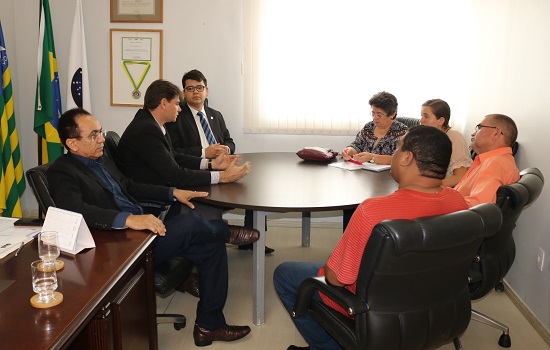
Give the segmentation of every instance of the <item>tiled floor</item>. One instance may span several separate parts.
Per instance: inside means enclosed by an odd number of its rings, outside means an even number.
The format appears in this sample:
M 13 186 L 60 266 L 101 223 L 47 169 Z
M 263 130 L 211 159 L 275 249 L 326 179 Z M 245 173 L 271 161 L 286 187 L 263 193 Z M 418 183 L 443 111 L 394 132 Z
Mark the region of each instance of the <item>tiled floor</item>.
M 290 344 L 305 346 L 304 340 L 296 330 L 290 318 L 281 305 L 274 291 L 271 276 L 276 266 L 283 261 L 324 261 L 341 235 L 341 228 L 312 228 L 311 239 L 311 246 L 306 248 L 301 247 L 300 228 L 280 226 L 274 222 L 269 225 L 267 236 L 267 245 L 276 249 L 275 253 L 266 257 L 266 321 L 264 325 L 258 326 L 252 325 L 251 278 L 252 269 L 251 265 L 252 251 L 239 251 L 233 246 L 228 246 L 229 266 L 230 271 L 229 294 L 224 313 L 229 324 L 243 325 L 248 324 L 252 329 L 251 334 L 241 340 L 231 343 L 214 342 L 208 349 L 241 350 L 286 350 Z M 536 332 L 504 293 L 493 292 L 487 297 L 473 304 L 474 309 L 494 317 L 509 326 L 512 343 L 511 349 L 532 350 L 542 350 L 550 348 Z M 188 326 L 178 332 L 170 324 L 158 325 L 159 341 L 159 349 L 164 350 L 191 349 L 196 348 L 193 341 L 192 330 L 197 299 L 188 294 L 176 292 L 165 298 L 157 297 L 157 312 L 176 313 L 186 314 Z M 461 340 L 464 350 L 482 350 L 503 349 L 497 345 L 500 332 L 487 326 L 472 321 Z M 454 350 L 452 343 L 439 348 L 443 350 Z

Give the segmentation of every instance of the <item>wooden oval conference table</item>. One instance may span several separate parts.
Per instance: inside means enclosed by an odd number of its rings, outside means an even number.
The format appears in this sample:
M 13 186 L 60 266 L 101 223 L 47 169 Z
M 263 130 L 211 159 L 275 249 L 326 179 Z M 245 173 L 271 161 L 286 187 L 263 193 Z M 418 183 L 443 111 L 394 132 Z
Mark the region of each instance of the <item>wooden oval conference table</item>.
M 241 154 L 241 162 L 248 161 L 253 165 L 249 174 L 237 182 L 196 188 L 210 193 L 207 198 L 201 198 L 200 202 L 222 207 L 253 210 L 254 227 L 260 231 L 260 239 L 254 244 L 253 257 L 253 322 L 257 325 L 263 324 L 265 319 L 264 307 L 265 303 L 265 257 L 264 252 L 266 231 L 265 226 L 266 215 L 272 212 L 302 212 L 302 246 L 309 246 L 310 220 L 310 212 L 316 212 L 355 209 L 364 199 L 388 194 L 396 190 L 397 185 L 388 171 L 377 173 L 364 170 L 352 171 L 329 166 L 325 163 L 303 161 L 294 153 L 273 152 L 275 153 L 249 153 Z

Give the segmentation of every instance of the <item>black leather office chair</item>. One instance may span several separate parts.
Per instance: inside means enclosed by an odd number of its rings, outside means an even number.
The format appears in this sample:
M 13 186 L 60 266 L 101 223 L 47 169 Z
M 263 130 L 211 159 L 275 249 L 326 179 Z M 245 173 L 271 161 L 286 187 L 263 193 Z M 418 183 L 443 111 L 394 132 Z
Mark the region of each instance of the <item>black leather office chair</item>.
M 521 177 L 517 183 L 500 187 L 497 192 L 497 204 L 501 209 L 503 217 L 502 226 L 494 236 L 483 240 L 470 270 L 470 294 L 472 300 L 480 299 L 489 293 L 492 289 L 503 290 L 502 280 L 513 264 L 515 257 L 515 245 L 512 233 L 516 225 L 517 220 L 525 207 L 530 205 L 540 196 L 544 183 L 544 178 L 541 172 L 536 168 L 527 168 L 520 173 Z M 472 319 L 489 325 L 503 331 L 498 343 L 503 347 L 511 347 L 511 340 L 509 334 L 509 327 L 472 309 Z
M 395 120 L 400 122 L 408 126 L 408 128 L 412 128 L 414 126 L 420 125 L 420 119 L 416 118 L 406 117 L 396 117 L 396 119 Z
M 164 294 L 172 290 L 181 284 L 189 275 L 193 268 L 193 264 L 188 260 L 182 257 L 174 257 L 155 268 L 155 289 L 159 294 Z M 40 208 L 45 214 L 50 206 L 55 207 L 55 203 L 49 192 L 47 177 L 47 170 L 51 164 L 45 164 L 29 169 L 26 173 L 27 181 L 33 192 L 38 202 Z M 157 314 L 157 324 L 166 323 L 173 323 L 176 330 L 184 328 L 186 324 L 186 319 L 184 315 L 178 314 Z
M 155 268 L 155 289 L 159 294 L 164 295 L 180 285 L 190 274 L 193 271 L 194 265 L 191 261 L 184 257 L 174 257 L 165 263 Z M 104 155 L 110 158 L 117 166 L 121 171 L 121 157 L 118 151 L 118 145 L 121 137 L 114 131 L 108 131 L 105 138 L 104 149 Z M 158 207 L 158 203 L 151 202 L 147 203 L 140 203 L 146 207 L 153 208 Z M 163 220 L 168 211 L 169 206 L 158 215 Z M 165 314 L 166 317 L 174 316 Z M 162 323 L 169 323 L 169 321 L 165 321 Z
M 495 233 L 501 225 L 502 215 L 497 205 L 485 203 L 467 210 L 449 214 L 412 220 L 387 220 L 376 225 L 368 242 L 361 261 L 356 295 L 343 288 L 328 285 L 323 277 L 312 277 L 303 282 L 300 288 L 294 308 L 294 318 L 309 314 L 346 349 L 357 350 L 428 349 L 453 341 L 457 349 L 461 348 L 458 337 L 465 331 L 469 323 L 471 306 L 467 280 L 470 265 L 482 239 Z M 349 318 L 322 303 L 310 300 L 315 289 L 323 292 L 342 306 L 353 318 Z
M 116 132 L 112 131 L 107 131 L 107 135 L 105 136 L 104 151 L 104 155 L 110 158 L 121 171 L 121 159 L 120 155 L 118 151 L 118 145 L 120 140 L 120 136 Z

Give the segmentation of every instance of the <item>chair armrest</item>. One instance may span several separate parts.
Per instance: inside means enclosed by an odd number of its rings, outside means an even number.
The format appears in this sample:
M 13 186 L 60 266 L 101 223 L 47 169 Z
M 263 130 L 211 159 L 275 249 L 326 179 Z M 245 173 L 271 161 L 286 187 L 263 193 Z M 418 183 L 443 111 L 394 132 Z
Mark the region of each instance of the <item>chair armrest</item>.
M 149 209 L 149 211 L 153 211 L 156 216 L 161 220 L 164 221 L 165 217 L 169 210 L 171 206 L 171 204 L 172 203 L 153 200 L 149 200 L 146 202 L 141 202 L 139 203 L 142 208 Z
M 194 265 L 191 261 L 184 257 L 175 256 L 155 267 L 155 291 L 161 294 L 165 294 L 178 286 L 189 276 L 193 269 Z
M 364 302 L 361 298 L 342 287 L 333 286 L 326 283 L 324 276 L 319 276 L 317 277 L 311 277 L 303 281 L 299 288 L 293 311 L 293 316 L 294 318 L 303 316 L 308 312 L 314 291 L 317 290 L 326 295 L 345 309 L 351 317 L 360 314 L 368 312 L 369 310 L 368 304 Z

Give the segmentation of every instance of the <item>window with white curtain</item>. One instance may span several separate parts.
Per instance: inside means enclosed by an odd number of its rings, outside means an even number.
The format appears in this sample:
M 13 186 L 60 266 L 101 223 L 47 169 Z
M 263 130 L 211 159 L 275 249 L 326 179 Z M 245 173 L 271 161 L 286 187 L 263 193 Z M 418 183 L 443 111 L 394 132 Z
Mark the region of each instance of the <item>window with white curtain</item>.
M 470 24 L 470 0 L 388 0 L 382 1 L 360 0 L 244 0 L 245 40 L 245 118 L 244 133 L 354 135 L 371 119 L 368 101 L 376 92 L 387 91 L 396 96 L 399 104 L 398 116 L 419 117 L 421 104 L 431 98 L 441 98 L 448 102 L 452 110 L 451 124 L 459 127 L 465 118 L 467 95 Z

